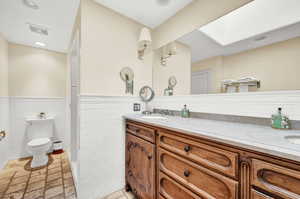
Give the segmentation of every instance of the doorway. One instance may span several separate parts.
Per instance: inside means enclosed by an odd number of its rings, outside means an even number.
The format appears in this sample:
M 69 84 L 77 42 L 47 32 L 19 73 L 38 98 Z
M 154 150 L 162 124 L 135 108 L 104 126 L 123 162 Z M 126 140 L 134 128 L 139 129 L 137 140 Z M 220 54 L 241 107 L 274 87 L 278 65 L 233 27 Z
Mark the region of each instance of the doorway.
M 79 162 L 79 155 L 80 133 L 79 126 L 80 122 L 79 118 L 80 84 L 80 35 L 78 30 L 73 39 L 71 47 L 69 54 L 69 65 L 70 69 L 69 74 L 68 90 L 69 94 L 67 96 L 67 104 L 68 110 L 67 112 L 69 120 L 70 128 L 69 126 L 70 138 L 70 151 L 71 167 L 74 175 L 74 179 L 76 187 L 78 187 Z
M 202 71 L 192 72 L 191 79 L 191 94 L 195 94 L 193 95 L 200 94 L 206 94 L 211 92 L 211 74 L 212 74 L 211 70 L 200 70 Z

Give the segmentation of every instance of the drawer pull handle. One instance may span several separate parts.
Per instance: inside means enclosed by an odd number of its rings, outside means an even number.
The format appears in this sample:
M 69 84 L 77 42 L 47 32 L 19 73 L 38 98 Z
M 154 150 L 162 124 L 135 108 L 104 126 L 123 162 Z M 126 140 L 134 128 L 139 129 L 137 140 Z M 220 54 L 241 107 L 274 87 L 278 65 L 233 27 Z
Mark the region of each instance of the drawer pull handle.
M 187 152 L 189 152 L 191 150 L 191 146 L 188 145 L 184 147 L 184 151 Z
M 140 129 L 136 129 L 135 132 L 138 133 L 140 132 Z
M 152 155 L 150 153 L 148 156 L 149 161 L 150 160 L 152 159 Z
M 190 175 L 190 171 L 186 170 L 184 172 L 184 176 L 187 177 L 191 176 Z

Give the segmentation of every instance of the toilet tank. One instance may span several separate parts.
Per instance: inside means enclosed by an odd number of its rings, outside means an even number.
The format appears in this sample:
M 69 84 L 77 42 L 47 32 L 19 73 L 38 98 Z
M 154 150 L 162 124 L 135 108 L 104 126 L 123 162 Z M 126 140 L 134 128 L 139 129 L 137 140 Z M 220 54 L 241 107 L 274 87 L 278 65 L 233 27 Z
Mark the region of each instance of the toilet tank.
M 48 117 L 42 118 L 42 119 L 36 116 L 37 117 L 28 117 L 26 118 L 27 128 L 26 132 L 28 140 L 31 140 L 39 138 L 51 138 L 53 137 L 54 127 L 54 117 Z

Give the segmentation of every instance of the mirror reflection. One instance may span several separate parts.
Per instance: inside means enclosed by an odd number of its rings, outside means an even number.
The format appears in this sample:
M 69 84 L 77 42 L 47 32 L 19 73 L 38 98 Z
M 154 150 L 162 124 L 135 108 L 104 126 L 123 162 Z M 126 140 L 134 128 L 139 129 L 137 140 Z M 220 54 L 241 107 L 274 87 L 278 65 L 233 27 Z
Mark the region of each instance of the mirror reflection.
M 153 70 L 153 86 L 157 95 L 169 95 L 169 92 L 165 92 L 168 87 L 170 77 L 175 77 L 177 81 L 176 87 L 172 90 L 172 95 L 206 94 L 213 93 L 228 93 L 291 90 L 299 89 L 300 82 L 299 78 L 300 70 L 300 12 L 296 9 L 300 5 L 292 5 L 296 2 L 278 2 L 277 5 L 271 7 L 267 6 L 268 1 L 257 0 L 218 19 L 158 49 L 154 51 Z M 282 4 L 290 3 L 289 9 L 281 9 Z

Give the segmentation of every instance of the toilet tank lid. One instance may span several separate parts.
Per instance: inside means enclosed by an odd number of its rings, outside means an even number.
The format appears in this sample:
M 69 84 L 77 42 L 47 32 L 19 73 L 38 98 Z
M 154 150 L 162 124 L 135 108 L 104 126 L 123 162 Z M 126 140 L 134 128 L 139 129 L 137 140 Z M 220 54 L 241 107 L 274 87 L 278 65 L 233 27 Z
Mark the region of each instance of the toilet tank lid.
M 28 145 L 33 147 L 36 146 L 40 146 L 48 143 L 49 141 L 50 143 L 50 139 L 48 138 L 37 138 L 39 139 L 34 139 L 29 142 Z

